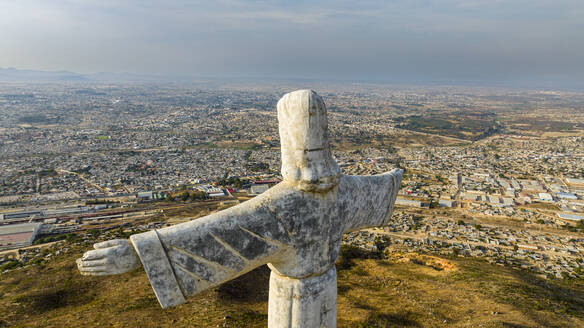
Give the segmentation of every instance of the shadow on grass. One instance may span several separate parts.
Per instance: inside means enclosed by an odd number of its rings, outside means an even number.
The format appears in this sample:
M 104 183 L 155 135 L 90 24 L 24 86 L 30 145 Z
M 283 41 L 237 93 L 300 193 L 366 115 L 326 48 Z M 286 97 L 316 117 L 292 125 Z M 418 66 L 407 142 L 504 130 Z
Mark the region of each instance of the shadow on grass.
M 511 323 L 503 322 L 502 325 L 505 328 L 528 328 L 530 327 L 522 325 Z
M 349 270 L 355 265 L 353 259 L 382 259 L 382 253 L 375 251 L 368 251 L 354 246 L 346 245 L 341 246 L 341 253 L 338 260 L 336 264 L 337 271 Z
M 363 328 L 378 328 L 401 327 L 423 327 L 420 323 L 414 319 L 416 315 L 410 312 L 404 313 L 376 313 L 369 315 L 367 319 L 363 322 L 358 324 L 356 327 Z
M 264 265 L 222 285 L 217 288 L 218 296 L 223 302 L 267 302 L 269 291 L 269 285 L 270 269 L 265 265 Z
M 350 285 L 342 283 L 343 282 L 338 282 L 337 289 L 337 291 L 339 295 L 343 295 L 352 289 L 352 288 Z
M 28 277 L 22 279 L 19 286 L 19 292 L 13 299 L 14 303 L 18 303 L 17 313 L 21 314 L 40 313 L 45 313 L 54 310 L 66 307 L 74 307 L 87 304 L 95 300 L 97 296 L 96 290 L 99 283 L 100 279 L 95 277 L 83 277 L 78 273 L 76 264 L 72 260 L 65 263 L 55 263 L 54 266 L 30 268 L 20 274 Z
M 89 303 L 95 298 L 94 294 L 89 292 L 91 287 L 87 284 L 82 283 L 80 284 L 68 283 L 63 286 L 52 286 L 40 291 L 19 296 L 14 300 L 18 303 L 22 304 L 25 308 L 25 312 L 35 312 L 42 313 L 68 306 L 77 306 Z
M 248 311 L 239 313 L 225 317 L 225 325 L 223 326 L 230 327 L 247 327 L 253 324 L 267 324 L 267 314 L 261 313 L 254 311 Z

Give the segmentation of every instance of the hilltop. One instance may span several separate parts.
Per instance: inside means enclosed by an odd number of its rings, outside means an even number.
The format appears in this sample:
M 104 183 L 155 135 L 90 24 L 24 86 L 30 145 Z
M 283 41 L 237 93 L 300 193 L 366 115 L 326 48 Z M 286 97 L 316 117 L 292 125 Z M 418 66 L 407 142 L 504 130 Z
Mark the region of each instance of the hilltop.
M 480 259 L 448 256 L 437 257 L 415 253 L 398 253 L 389 248 L 385 252 L 368 251 L 346 245 L 337 264 L 339 292 L 339 327 L 583 327 L 584 320 L 584 280 L 545 280 L 527 272 L 490 264 Z M 269 269 L 264 266 L 218 288 L 213 289 L 190 299 L 186 304 L 164 310 L 159 307 L 146 276 L 142 270 L 115 277 L 86 277 L 78 274 L 74 260 L 90 247 L 90 243 L 61 241 L 44 251 L 51 259 L 36 265 L 6 272 L 0 275 L 0 305 L 4 310 L 0 315 L 0 327 L 60 327 L 67 326 L 104 327 L 266 327 Z

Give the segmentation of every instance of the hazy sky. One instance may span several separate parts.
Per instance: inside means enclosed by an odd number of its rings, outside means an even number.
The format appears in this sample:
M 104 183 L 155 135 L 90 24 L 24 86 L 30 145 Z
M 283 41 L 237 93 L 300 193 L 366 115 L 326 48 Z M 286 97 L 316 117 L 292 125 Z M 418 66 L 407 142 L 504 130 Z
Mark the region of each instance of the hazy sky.
M 13 67 L 25 69 L 68 70 L 84 73 L 103 71 L 212 76 L 255 76 L 303 78 L 344 79 L 515 80 L 541 79 L 575 81 L 584 79 L 584 0 L 476 0 L 280 1 L 209 0 L 203 1 L 99 0 L 0 0 L 0 67 Z

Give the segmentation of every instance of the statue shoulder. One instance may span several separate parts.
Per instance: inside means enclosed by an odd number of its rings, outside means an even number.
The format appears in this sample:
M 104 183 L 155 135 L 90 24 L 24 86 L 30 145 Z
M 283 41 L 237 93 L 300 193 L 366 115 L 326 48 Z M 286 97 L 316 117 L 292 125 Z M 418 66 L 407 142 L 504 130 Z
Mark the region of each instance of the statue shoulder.
M 375 193 L 391 191 L 399 189 L 403 173 L 403 170 L 399 169 L 395 169 L 381 174 L 365 176 L 360 176 L 342 175 L 339 184 L 339 196 L 345 195 L 367 193 Z
M 375 183 L 384 181 L 401 180 L 403 173 L 403 169 L 393 169 L 393 170 L 378 174 L 374 175 L 366 175 L 358 176 L 348 175 L 342 174 L 340 180 L 340 185 L 346 186 L 348 185 L 352 185 L 359 182 Z

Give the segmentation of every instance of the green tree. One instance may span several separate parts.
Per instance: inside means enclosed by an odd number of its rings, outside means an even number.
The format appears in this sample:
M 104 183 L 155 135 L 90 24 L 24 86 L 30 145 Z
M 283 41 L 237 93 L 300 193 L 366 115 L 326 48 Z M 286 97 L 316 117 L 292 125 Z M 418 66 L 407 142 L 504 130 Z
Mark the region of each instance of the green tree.
M 191 200 L 195 201 L 198 200 L 202 200 L 207 199 L 208 196 L 207 195 L 205 192 L 198 190 L 195 191 L 190 194 L 190 195 Z

